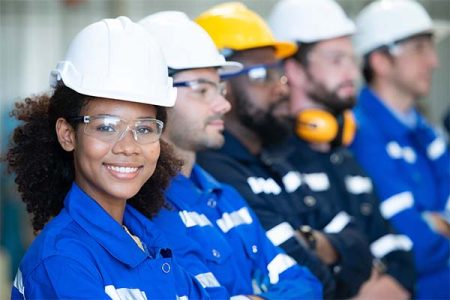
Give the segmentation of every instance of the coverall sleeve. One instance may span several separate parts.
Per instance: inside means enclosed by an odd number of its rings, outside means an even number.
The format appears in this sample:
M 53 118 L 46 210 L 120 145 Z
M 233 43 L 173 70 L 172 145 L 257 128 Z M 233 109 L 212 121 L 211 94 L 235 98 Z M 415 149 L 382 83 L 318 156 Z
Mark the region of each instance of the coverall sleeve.
M 95 266 L 90 266 L 86 263 L 84 264 L 67 257 L 59 255 L 55 255 L 46 259 L 31 273 L 26 278 L 22 278 L 20 271 L 17 275 L 15 281 L 12 295 L 12 299 L 110 299 L 105 292 L 103 283 L 99 275 L 95 273 Z
M 228 299 L 229 297 L 224 287 L 220 286 L 207 288 L 204 285 L 197 276 L 192 276 L 192 274 L 185 269 L 178 263 L 177 264 L 179 265 L 175 270 L 176 290 L 177 288 L 178 295 L 186 295 L 188 299 L 202 299 L 206 300 L 213 299 Z M 181 299 L 184 297 L 178 297 L 177 295 L 177 299 Z
M 237 190 L 247 203 L 251 204 L 252 208 L 258 217 L 261 225 L 267 230 L 278 224 L 285 222 L 283 217 L 277 213 L 272 207 L 267 207 L 267 202 L 261 197 L 253 193 L 247 182 L 248 171 L 236 162 L 220 154 L 209 152 L 203 155 L 199 163 L 219 181 L 230 185 Z M 323 286 L 323 298 L 333 298 L 335 291 L 335 282 L 332 274 L 325 264 L 324 264 L 312 253 L 306 249 L 293 237 L 286 240 L 281 246 L 290 256 L 294 258 L 299 265 L 307 267 L 321 282 Z
M 254 252 L 249 251 L 259 270 L 265 270 L 266 274 L 265 280 L 256 278 L 256 283 L 267 288 L 258 296 L 268 299 L 323 299 L 323 288 L 321 282 L 312 274 L 308 268 L 298 265 L 296 261 L 286 254 L 283 250 L 272 243 L 267 236 L 265 231 L 253 210 L 248 208 L 253 220 L 251 231 L 257 242 L 257 248 L 261 250 Z M 247 206 L 245 201 L 235 189 L 228 187 L 229 195 L 234 198 L 234 203 L 241 202 L 243 206 Z
M 417 272 L 422 273 L 433 272 L 434 270 L 439 269 L 448 264 L 450 251 L 449 244 L 449 240 L 443 236 L 434 232 L 423 219 L 421 213 L 414 205 L 415 200 L 409 183 L 401 176 L 394 160 L 387 154 L 385 142 L 376 136 L 368 134 L 358 134 L 352 146 L 352 149 L 359 162 L 372 178 L 381 201 L 380 208 L 383 217 L 389 221 L 397 231 L 405 234 L 412 240 Z
M 185 226 L 180 219 L 177 211 L 164 209 L 154 218 L 154 222 L 158 224 L 158 228 L 166 234 L 171 242 L 170 245 L 174 254 L 174 260 L 195 278 L 212 299 L 228 299 L 230 296 L 227 290 L 218 282 L 216 278 L 206 265 L 203 254 L 200 250 L 202 246 L 194 239 L 190 238 Z
M 374 207 L 372 216 L 365 222 L 366 230 L 370 239 L 370 246 L 372 254 L 376 259 L 380 259 L 383 264 L 386 268 L 385 272 L 394 278 L 406 289 L 413 295 L 416 279 L 416 275 L 411 243 L 409 238 L 407 236 L 396 233 L 392 226 L 383 218 L 378 208 L 378 200 L 372 192 L 370 199 L 373 206 Z

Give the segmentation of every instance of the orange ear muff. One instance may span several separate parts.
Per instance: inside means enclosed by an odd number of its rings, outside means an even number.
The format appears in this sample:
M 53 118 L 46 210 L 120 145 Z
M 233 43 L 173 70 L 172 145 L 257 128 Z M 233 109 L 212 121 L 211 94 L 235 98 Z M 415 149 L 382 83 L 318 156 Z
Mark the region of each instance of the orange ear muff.
M 297 115 L 296 130 L 296 135 L 307 142 L 316 143 L 331 143 L 347 145 L 350 144 L 353 139 L 355 133 L 356 127 L 353 115 L 350 110 L 345 111 L 341 117 L 337 119 L 334 115 L 327 111 L 319 109 L 307 109 L 302 111 Z
M 302 111 L 297 115 L 296 130 L 296 134 L 301 138 L 309 142 L 316 143 L 327 143 L 333 141 L 336 136 L 338 132 L 338 124 L 334 116 L 330 113 L 326 111 L 318 109 L 307 109 Z

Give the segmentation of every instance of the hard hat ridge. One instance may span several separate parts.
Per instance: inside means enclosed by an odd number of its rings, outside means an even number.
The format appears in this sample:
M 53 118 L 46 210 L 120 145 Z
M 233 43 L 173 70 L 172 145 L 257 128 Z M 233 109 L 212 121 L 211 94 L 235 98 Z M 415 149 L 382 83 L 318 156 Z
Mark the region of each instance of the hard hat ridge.
M 172 79 L 168 77 L 166 64 L 158 44 L 143 28 L 126 17 L 119 17 L 115 19 L 105 19 L 87 26 L 73 39 L 65 56 L 64 60 L 60 61 L 50 75 L 50 86 L 55 87 L 60 80 L 68 87 L 82 94 L 90 96 L 115 99 L 164 106 L 173 106 L 176 98 L 176 90 L 172 85 Z

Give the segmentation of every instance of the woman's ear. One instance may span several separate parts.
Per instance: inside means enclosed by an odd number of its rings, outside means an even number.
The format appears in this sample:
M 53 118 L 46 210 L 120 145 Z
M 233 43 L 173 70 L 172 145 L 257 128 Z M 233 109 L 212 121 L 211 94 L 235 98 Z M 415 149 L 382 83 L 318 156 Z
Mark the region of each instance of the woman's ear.
M 62 148 L 66 151 L 70 152 L 74 150 L 75 146 L 75 131 L 73 127 L 68 123 L 66 119 L 62 118 L 58 118 L 55 127 L 58 140 Z

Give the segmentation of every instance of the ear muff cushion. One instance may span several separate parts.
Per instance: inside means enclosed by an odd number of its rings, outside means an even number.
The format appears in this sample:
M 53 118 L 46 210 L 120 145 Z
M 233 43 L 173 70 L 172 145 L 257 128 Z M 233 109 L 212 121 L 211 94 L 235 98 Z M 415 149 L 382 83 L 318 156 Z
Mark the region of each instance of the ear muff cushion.
M 343 113 L 344 119 L 343 129 L 342 138 L 342 144 L 346 146 L 350 144 L 353 140 L 356 132 L 356 122 L 353 114 L 351 110 L 347 110 Z
M 302 111 L 297 115 L 296 126 L 296 134 L 302 139 L 309 142 L 316 143 L 328 143 L 334 140 L 338 132 L 338 125 L 336 120 L 334 116 L 330 113 L 326 111 L 318 109 L 307 109 Z

